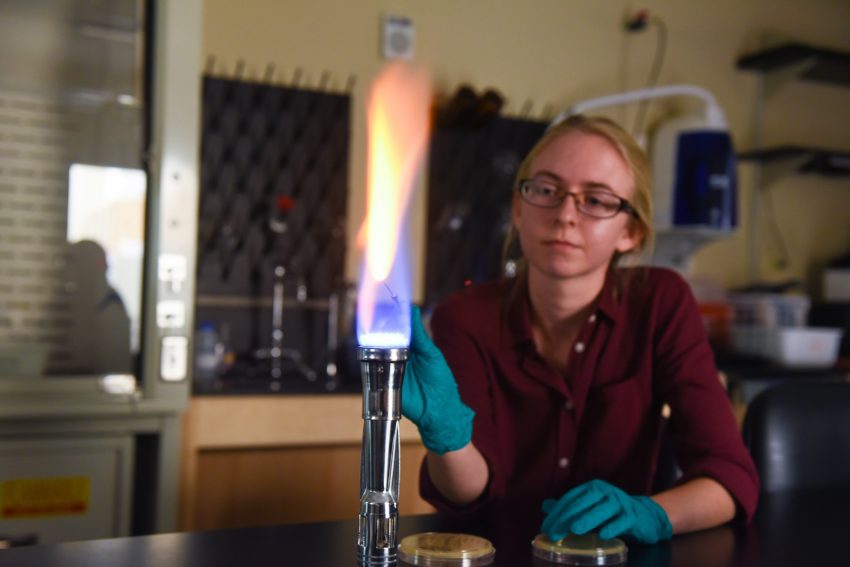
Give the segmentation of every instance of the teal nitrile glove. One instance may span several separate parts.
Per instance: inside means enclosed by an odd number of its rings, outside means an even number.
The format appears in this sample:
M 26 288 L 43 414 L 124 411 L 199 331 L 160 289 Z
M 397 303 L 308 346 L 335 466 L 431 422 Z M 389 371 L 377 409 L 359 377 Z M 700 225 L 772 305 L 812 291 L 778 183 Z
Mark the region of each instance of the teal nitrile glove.
M 672 527 L 665 511 L 648 496 L 630 496 L 618 488 L 602 480 L 592 480 L 576 487 L 557 500 L 545 500 L 542 507 L 546 514 L 541 529 L 551 540 L 557 541 L 572 533 L 582 535 L 592 531 L 598 531 L 599 538 L 608 539 L 623 535 L 630 536 L 639 542 L 651 544 L 672 537 Z
M 471 441 L 474 412 L 462 402 L 455 379 L 444 357 L 428 336 L 423 325 L 419 308 L 414 305 L 411 309 L 411 344 L 402 387 L 402 414 L 416 424 L 425 447 L 434 452 L 440 454 L 460 449 Z

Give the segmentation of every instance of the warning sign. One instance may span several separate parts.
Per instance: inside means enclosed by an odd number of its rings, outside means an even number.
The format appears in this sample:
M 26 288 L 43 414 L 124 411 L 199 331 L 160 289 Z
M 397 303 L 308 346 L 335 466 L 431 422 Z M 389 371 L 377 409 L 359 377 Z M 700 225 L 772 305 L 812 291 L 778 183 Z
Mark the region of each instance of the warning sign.
M 56 478 L 38 478 L 16 479 L 0 482 L 0 518 L 11 519 L 32 518 L 52 516 L 81 515 L 87 513 L 90 499 L 90 479 L 86 477 L 58 477 Z

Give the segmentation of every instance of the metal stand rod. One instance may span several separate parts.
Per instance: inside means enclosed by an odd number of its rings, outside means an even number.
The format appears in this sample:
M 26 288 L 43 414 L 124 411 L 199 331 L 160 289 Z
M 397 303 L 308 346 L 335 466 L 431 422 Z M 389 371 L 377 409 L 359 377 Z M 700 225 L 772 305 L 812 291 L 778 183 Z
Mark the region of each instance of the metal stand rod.
M 271 367 L 271 374 L 273 378 L 277 379 L 282 376 L 283 323 L 282 318 L 284 294 L 284 285 L 283 278 L 286 272 L 285 268 L 281 264 L 275 267 L 274 274 L 275 278 L 273 286 L 272 327 L 272 337 L 270 353 Z

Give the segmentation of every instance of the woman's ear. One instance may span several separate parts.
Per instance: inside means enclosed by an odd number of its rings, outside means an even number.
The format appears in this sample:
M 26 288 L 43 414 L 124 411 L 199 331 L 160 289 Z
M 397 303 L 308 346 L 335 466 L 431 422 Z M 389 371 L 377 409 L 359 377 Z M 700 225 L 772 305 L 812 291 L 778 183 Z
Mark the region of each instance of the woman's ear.
M 617 243 L 616 249 L 618 253 L 625 254 L 634 251 L 640 247 L 646 235 L 643 227 L 636 222 L 630 221 L 620 237 Z

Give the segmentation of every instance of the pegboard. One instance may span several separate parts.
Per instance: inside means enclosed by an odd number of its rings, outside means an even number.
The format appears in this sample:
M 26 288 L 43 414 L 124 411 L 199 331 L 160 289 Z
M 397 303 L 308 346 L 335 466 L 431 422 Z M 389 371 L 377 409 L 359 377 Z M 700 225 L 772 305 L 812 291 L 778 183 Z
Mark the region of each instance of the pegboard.
M 203 122 L 197 282 L 198 302 L 197 319 L 226 327 L 231 344 L 227 347 L 250 358 L 250 352 L 269 347 L 271 339 L 271 302 L 276 266 L 285 268 L 284 347 L 297 349 L 310 364 L 324 371 L 327 310 L 322 308 L 330 294 L 343 284 L 344 273 L 350 115 L 350 95 L 207 76 L 203 82 Z
M 519 165 L 546 128 L 547 122 L 503 117 L 494 117 L 475 127 L 453 126 L 436 126 L 431 139 L 428 182 L 428 218 L 426 272 L 426 304 L 432 306 L 467 282 L 480 282 L 496 278 L 502 274 L 501 258 L 504 239 L 510 226 L 512 186 Z

